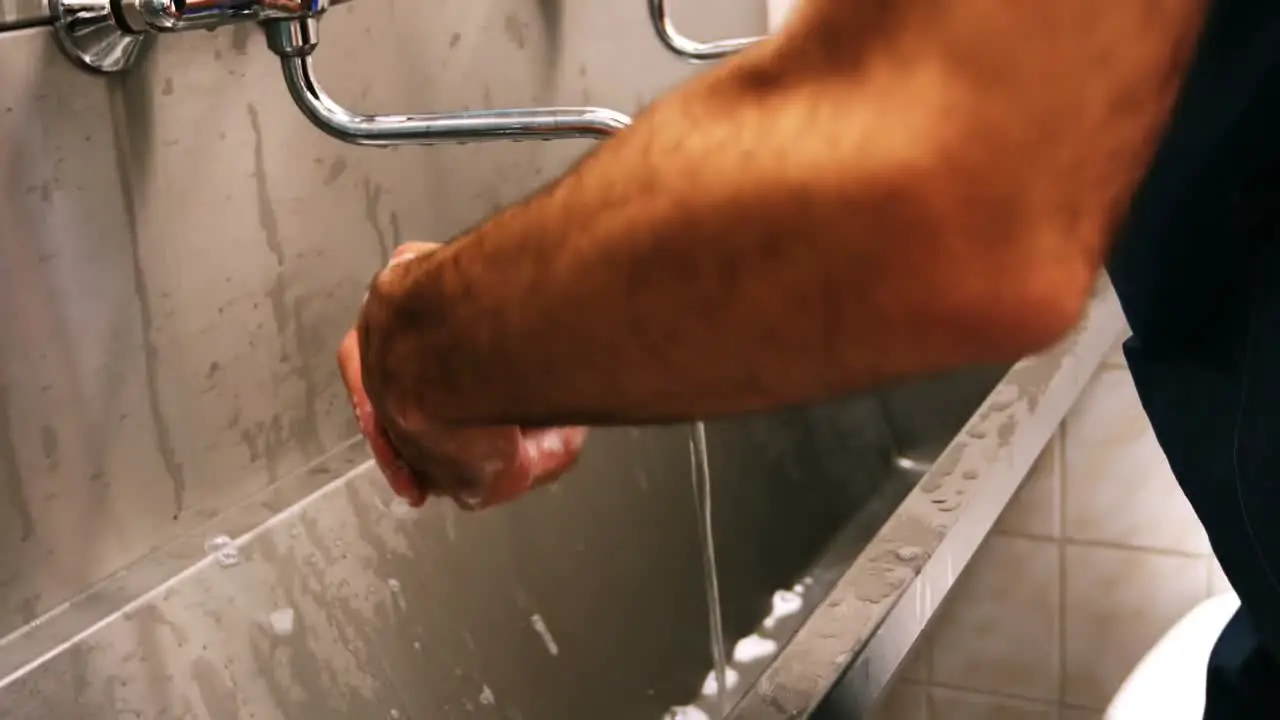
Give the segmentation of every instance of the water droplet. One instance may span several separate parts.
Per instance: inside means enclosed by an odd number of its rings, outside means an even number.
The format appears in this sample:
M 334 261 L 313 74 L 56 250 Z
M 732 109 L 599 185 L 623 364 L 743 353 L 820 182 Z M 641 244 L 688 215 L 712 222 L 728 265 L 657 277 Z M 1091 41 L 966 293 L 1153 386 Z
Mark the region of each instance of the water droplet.
M 701 694 L 705 697 L 714 697 L 719 695 L 719 689 L 715 671 L 713 669 L 704 680 L 701 690 Z M 739 674 L 734 668 L 725 668 L 725 678 L 726 690 L 732 690 L 738 685 L 740 678 Z
M 553 656 L 557 656 L 559 652 L 558 646 L 550 632 L 543 618 L 538 614 L 531 615 L 531 624 L 535 630 L 542 639 L 549 653 Z
M 919 547 L 899 547 L 895 552 L 896 557 L 903 562 L 912 562 L 917 561 L 925 554 Z

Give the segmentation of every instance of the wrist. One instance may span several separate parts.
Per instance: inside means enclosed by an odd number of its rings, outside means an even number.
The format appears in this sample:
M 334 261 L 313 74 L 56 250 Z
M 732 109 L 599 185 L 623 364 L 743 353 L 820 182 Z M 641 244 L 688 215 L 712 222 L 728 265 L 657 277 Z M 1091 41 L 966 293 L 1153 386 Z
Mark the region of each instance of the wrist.
M 364 383 L 374 410 L 391 425 L 410 431 L 425 424 L 426 420 L 418 409 L 425 399 L 422 393 L 433 385 L 430 363 L 437 357 L 430 348 L 437 331 L 445 320 L 440 314 L 442 295 L 437 270 L 440 255 L 432 244 L 422 252 L 403 247 L 372 279 L 359 322 L 360 353 Z

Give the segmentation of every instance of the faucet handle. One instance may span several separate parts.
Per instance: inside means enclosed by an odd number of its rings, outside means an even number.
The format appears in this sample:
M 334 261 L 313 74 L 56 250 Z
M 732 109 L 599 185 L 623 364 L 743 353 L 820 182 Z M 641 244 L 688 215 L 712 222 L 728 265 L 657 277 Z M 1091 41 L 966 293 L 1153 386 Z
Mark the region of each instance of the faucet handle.
M 350 0 L 48 0 L 54 28 L 61 50 L 77 64 L 87 69 L 100 72 L 118 72 L 130 67 L 143 50 L 149 37 L 154 34 L 200 29 L 212 30 L 221 26 L 253 21 L 298 20 L 316 19 L 333 6 L 342 4 Z

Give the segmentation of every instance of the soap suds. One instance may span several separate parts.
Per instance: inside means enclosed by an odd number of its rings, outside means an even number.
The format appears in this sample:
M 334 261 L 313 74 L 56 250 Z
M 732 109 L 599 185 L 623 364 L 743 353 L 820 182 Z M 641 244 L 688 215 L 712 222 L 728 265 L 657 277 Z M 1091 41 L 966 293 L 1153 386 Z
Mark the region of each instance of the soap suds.
M 733 662 L 740 664 L 748 664 L 769 657 L 778 651 L 777 641 L 762 637 L 756 634 L 752 634 L 739 640 L 735 645 L 733 651 Z
M 549 432 L 541 439 L 541 451 L 549 453 L 559 453 L 564 451 L 564 444 L 560 434 L 553 432 Z
M 663 717 L 663 720 L 710 720 L 709 716 L 702 710 L 694 706 L 679 706 L 669 709 Z
M 396 498 L 390 503 L 389 510 L 391 515 L 398 519 L 405 519 L 413 517 L 415 511 L 410 504 L 402 498 Z
M 479 699 L 479 700 L 482 705 L 487 705 L 491 706 L 496 704 L 496 699 L 494 694 L 490 687 L 486 684 L 484 684 Z
M 780 620 L 798 613 L 803 608 L 803 599 L 798 591 L 779 590 L 774 593 L 772 600 L 772 610 L 770 614 L 763 622 L 763 628 L 772 630 Z
M 204 545 L 205 552 L 213 555 L 217 564 L 221 567 L 226 568 L 238 565 L 241 560 L 240 554 L 229 535 L 217 535 L 206 541 Z
M 273 633 L 279 637 L 287 637 L 292 635 L 294 631 L 296 618 L 294 609 L 290 607 L 275 610 L 269 614 L 268 621 Z
M 544 620 L 538 613 L 531 616 L 531 623 L 534 629 L 542 639 L 547 648 L 548 652 L 553 656 L 558 656 L 559 649 Z

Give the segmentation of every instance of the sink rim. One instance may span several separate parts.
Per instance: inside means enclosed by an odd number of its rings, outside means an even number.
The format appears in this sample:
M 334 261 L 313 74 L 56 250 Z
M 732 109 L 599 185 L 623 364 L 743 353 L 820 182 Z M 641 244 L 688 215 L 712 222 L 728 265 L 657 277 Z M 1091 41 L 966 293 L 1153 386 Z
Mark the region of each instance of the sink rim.
M 887 519 L 772 661 L 743 692 L 725 720 L 780 720 L 815 716 L 866 717 L 876 707 L 909 653 L 1010 500 L 1093 373 L 1125 332 L 1125 321 L 1110 283 L 1103 279 L 1080 326 L 1053 348 L 1018 362 L 1004 375 L 930 468 Z M 868 593 L 862 578 L 889 586 L 888 592 Z M 941 504 L 956 504 L 945 511 L 933 499 L 949 489 L 956 496 Z M 914 539 L 929 538 L 927 543 L 907 543 L 894 536 L 905 532 Z M 908 546 L 913 552 L 897 553 Z

